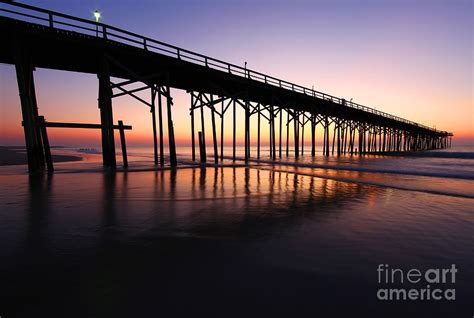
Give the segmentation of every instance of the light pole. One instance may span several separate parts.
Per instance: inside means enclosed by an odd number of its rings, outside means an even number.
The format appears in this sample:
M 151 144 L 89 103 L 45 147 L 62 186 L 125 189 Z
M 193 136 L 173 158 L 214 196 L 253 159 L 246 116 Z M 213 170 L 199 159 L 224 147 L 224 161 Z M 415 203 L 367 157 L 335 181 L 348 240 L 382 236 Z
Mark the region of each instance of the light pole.
M 101 16 L 101 14 L 97 9 L 93 12 L 94 18 L 95 16 L 96 26 L 96 36 L 98 36 L 98 23 Z

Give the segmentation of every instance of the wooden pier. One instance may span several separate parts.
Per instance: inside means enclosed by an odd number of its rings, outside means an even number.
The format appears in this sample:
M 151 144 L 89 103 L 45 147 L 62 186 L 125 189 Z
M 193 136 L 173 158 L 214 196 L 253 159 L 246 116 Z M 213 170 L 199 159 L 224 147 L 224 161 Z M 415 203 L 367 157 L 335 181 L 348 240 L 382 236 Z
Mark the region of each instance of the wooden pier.
M 198 147 L 201 162 L 206 162 L 206 119 L 211 121 L 213 158 L 215 165 L 224 160 L 224 126 L 226 114 L 232 116 L 232 159 L 236 159 L 236 130 L 244 129 L 244 160 L 248 162 L 251 156 L 259 159 L 262 155 L 261 128 L 268 125 L 269 156 L 273 159 L 289 156 L 291 151 L 296 158 L 305 154 L 305 131 L 311 131 L 311 156 L 316 156 L 316 131 L 318 127 L 323 130 L 322 150 L 323 156 L 336 155 L 415 151 L 450 147 L 453 134 L 429 127 L 349 101 L 232 64 L 111 26 L 23 4 L 1 2 L 0 7 L 0 62 L 15 65 L 20 95 L 29 171 L 34 172 L 53 165 L 46 162 L 51 160 L 45 127 L 60 127 L 41 119 L 36 100 L 33 74 L 36 67 L 75 72 L 96 74 L 98 78 L 98 105 L 100 112 L 100 124 L 92 125 L 70 123 L 68 128 L 97 128 L 101 130 L 104 167 L 116 168 L 114 129 L 120 129 L 125 166 L 127 163 L 123 122 L 114 125 L 112 99 L 127 95 L 150 107 L 155 165 L 165 165 L 164 149 L 163 112 L 166 112 L 168 134 L 169 166 L 177 166 L 173 110 L 174 105 L 171 88 L 186 90 L 190 97 L 190 120 L 192 160 L 196 160 L 196 147 Z M 256 152 L 251 149 L 251 129 L 257 129 Z M 150 90 L 150 100 L 139 97 L 136 92 Z M 243 108 L 244 118 L 238 118 L 236 108 Z M 210 111 L 209 116 L 205 116 L 205 109 Z M 121 79 L 113 82 L 111 78 Z

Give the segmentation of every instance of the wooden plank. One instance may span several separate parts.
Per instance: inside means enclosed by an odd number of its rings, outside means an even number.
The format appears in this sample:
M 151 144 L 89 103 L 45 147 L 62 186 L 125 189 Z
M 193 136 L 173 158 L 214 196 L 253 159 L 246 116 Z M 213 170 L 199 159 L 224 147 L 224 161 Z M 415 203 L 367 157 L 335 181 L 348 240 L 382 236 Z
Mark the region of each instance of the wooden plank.
M 72 123 L 52 122 L 46 122 L 44 123 L 45 127 L 58 128 L 73 128 L 94 129 L 99 129 L 101 128 L 101 124 L 96 124 L 76 123 Z M 125 130 L 132 130 L 132 126 L 128 125 L 124 125 L 123 128 Z M 120 129 L 119 125 L 113 125 L 114 130 L 115 129 Z

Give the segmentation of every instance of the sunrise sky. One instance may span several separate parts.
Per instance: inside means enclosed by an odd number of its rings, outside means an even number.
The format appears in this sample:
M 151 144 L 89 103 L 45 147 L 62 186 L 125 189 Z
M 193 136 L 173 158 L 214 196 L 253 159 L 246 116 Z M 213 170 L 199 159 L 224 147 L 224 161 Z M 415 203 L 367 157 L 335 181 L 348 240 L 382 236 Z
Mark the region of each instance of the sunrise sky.
M 427 125 L 454 132 L 453 144 L 474 144 L 473 65 L 473 5 L 471 0 L 421 1 L 383 1 L 377 0 L 337 1 L 208 1 L 204 0 L 142 1 L 57 0 L 53 1 L 22 1 L 25 3 L 93 20 L 92 12 L 96 9 L 102 11 L 103 22 L 242 66 L 247 60 L 248 68 L 306 86 L 362 104 Z M 97 76 L 38 69 L 35 73 L 39 111 L 49 121 L 98 123 L 97 93 L 98 89 Z M 0 145 L 24 145 L 21 124 L 21 113 L 14 66 L 0 64 Z M 128 97 L 114 99 L 114 120 L 120 119 L 134 127 L 127 137 L 131 145 L 147 145 L 152 143 L 151 117 L 148 108 Z M 181 144 L 190 143 L 189 113 L 190 97 L 185 92 L 174 90 L 174 118 L 177 141 Z M 70 145 L 79 146 L 100 145 L 99 131 L 50 129 L 49 135 L 53 145 Z

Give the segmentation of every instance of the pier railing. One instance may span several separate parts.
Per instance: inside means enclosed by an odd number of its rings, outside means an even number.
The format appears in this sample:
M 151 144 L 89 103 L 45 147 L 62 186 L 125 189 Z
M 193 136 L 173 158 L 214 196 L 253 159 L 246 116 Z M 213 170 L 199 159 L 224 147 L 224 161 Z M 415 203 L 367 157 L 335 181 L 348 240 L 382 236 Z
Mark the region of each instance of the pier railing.
M 356 103 L 328 94 L 293 83 L 230 63 L 197 53 L 125 30 L 105 24 L 44 9 L 24 4 L 18 3 L 7 2 L 0 0 L 0 9 L 1 15 L 23 21 L 28 22 L 41 24 L 51 28 L 77 32 L 138 47 L 145 50 L 155 52 L 224 72 L 271 85 L 335 103 L 360 110 L 394 120 L 436 132 L 440 132 L 434 128 L 430 127 Z

